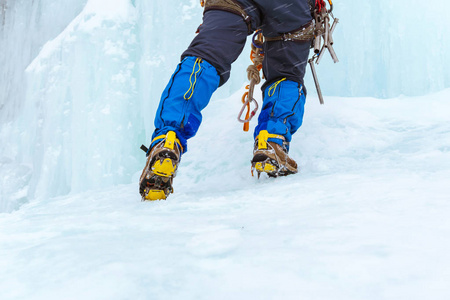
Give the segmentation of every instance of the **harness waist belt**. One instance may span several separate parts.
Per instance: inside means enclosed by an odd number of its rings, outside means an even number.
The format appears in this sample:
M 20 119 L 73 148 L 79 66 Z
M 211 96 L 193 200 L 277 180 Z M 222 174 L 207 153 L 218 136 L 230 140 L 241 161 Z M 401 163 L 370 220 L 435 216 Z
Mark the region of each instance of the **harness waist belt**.
M 291 32 L 282 34 L 282 35 L 275 37 L 265 37 L 265 41 L 267 42 L 280 41 L 309 41 L 315 38 L 315 25 L 314 21 L 311 20 L 311 21 L 304 25 L 300 28 Z

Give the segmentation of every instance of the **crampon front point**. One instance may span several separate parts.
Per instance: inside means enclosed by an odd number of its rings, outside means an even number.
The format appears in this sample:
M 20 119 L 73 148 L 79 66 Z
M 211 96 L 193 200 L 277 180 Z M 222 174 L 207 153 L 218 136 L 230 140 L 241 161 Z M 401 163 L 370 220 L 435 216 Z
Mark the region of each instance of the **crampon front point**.
M 173 193 L 173 189 L 172 185 L 173 179 L 171 176 L 165 176 L 167 177 L 157 175 L 154 172 L 153 174 L 149 173 L 146 177 L 141 184 L 141 189 L 142 201 L 147 201 L 166 200 L 169 194 Z

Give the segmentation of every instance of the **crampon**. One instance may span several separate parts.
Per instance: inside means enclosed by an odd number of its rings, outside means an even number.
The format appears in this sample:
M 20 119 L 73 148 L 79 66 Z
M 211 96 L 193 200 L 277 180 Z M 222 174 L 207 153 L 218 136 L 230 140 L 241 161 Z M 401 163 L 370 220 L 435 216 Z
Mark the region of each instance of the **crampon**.
M 146 201 L 165 200 L 173 191 L 173 178 L 175 177 L 180 158 L 180 144 L 174 132 L 170 131 L 165 135 L 154 139 L 162 140 L 154 145 L 150 151 L 147 163 L 141 175 L 139 191 L 142 197 L 142 201 Z M 145 150 L 145 146 L 141 149 Z
M 269 138 L 275 138 L 284 140 L 284 137 L 277 135 L 270 134 L 263 129 L 255 140 L 255 147 L 253 152 L 252 167 L 252 176 L 256 171 L 258 179 L 259 179 L 262 173 L 266 173 L 270 177 L 286 176 L 288 175 L 297 173 L 298 171 L 296 162 L 288 156 L 286 149 L 277 143 L 268 141 Z

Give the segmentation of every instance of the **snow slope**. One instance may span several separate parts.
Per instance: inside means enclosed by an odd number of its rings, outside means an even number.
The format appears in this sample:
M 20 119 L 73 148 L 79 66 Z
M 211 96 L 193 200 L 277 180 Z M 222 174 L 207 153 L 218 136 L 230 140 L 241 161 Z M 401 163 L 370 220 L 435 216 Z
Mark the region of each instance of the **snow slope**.
M 309 94 L 304 125 L 294 138 L 291 154 L 300 163 L 301 173 L 284 178 L 256 180 L 250 176 L 250 160 L 253 143 L 251 133 L 243 133 L 236 120 L 242 89 L 227 100 L 220 96 L 241 86 L 248 61 L 246 51 L 234 65 L 232 80 L 217 93 L 205 113 L 204 123 L 183 159 L 175 184 L 175 193 L 166 201 L 141 204 L 136 181 L 145 158 L 137 147 L 151 136 L 153 116 L 161 92 L 181 54 L 194 35 L 202 13 L 197 0 L 144 1 L 140 0 L 33 0 L 0 0 L 0 64 L 3 69 L 0 79 L 0 213 L 0 225 L 0 299 L 378 299 L 450 299 L 450 223 L 449 219 L 450 127 L 450 90 L 418 98 L 402 97 L 387 99 L 326 97 L 326 106 L 320 107 L 314 93 L 310 74 L 306 78 Z M 422 95 L 449 87 L 450 27 L 444 0 L 432 2 L 339 0 L 334 13 L 342 19 L 335 37 L 340 64 L 334 65 L 326 57 L 318 70 L 325 95 L 391 97 L 401 94 Z
M 10 214 L 0 214 L 0 299 L 324 299 L 450 299 L 450 261 L 450 134 L 450 90 L 424 97 L 381 100 L 369 98 L 326 98 L 326 106 L 320 106 L 316 98 L 309 96 L 303 128 L 293 138 L 291 155 L 300 163 L 301 173 L 284 178 L 257 180 L 251 177 L 249 163 L 253 143 L 251 134 L 242 132 L 235 119 L 242 90 L 230 98 L 212 102 L 206 110 L 203 126 L 189 145 L 189 151 L 183 158 L 175 184 L 175 193 L 166 201 L 141 203 L 139 198 L 136 172 L 134 183 L 55 198 L 34 200 Z
M 140 168 L 138 144 L 148 143 L 153 130 L 153 117 L 161 94 L 183 51 L 190 43 L 201 20 L 202 10 L 198 0 L 167 0 L 163 1 L 133 0 L 0 0 L 0 146 L 0 212 L 10 212 L 31 201 L 87 191 L 100 185 L 112 186 L 131 183 L 132 176 Z M 391 0 L 370 1 L 340 0 L 335 3 L 334 14 L 341 19 L 335 33 L 335 49 L 341 62 L 335 65 L 327 54 L 317 69 L 324 95 L 329 96 L 391 98 L 403 94 L 411 96 L 425 95 L 450 87 L 450 70 L 444 63 L 450 61 L 450 19 L 446 9 L 448 0 L 434 0 L 431 4 L 425 1 Z M 214 99 L 224 98 L 239 89 L 246 80 L 245 70 L 249 64 L 248 47 L 233 65 L 231 80 L 217 91 Z M 308 70 L 305 80 L 311 96 L 314 92 L 312 78 Z

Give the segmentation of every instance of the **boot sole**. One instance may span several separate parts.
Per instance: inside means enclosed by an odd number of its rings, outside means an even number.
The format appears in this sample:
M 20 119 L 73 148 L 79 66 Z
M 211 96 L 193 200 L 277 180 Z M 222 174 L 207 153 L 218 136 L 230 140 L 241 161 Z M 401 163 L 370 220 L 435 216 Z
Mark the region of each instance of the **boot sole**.
M 279 176 L 286 176 L 291 174 L 295 174 L 295 172 L 289 170 L 285 167 L 281 168 L 277 161 L 263 154 L 258 154 L 253 157 L 252 163 L 252 175 L 254 170 L 256 170 L 259 180 L 261 173 L 266 173 L 270 177 L 275 178 Z
M 140 192 L 142 196 L 142 201 L 149 201 L 166 200 L 170 193 L 173 193 L 173 189 L 172 184 L 173 178 L 176 172 L 177 166 L 172 159 L 165 157 L 167 158 L 156 159 L 153 163 L 145 178 L 142 181 L 140 187 Z

